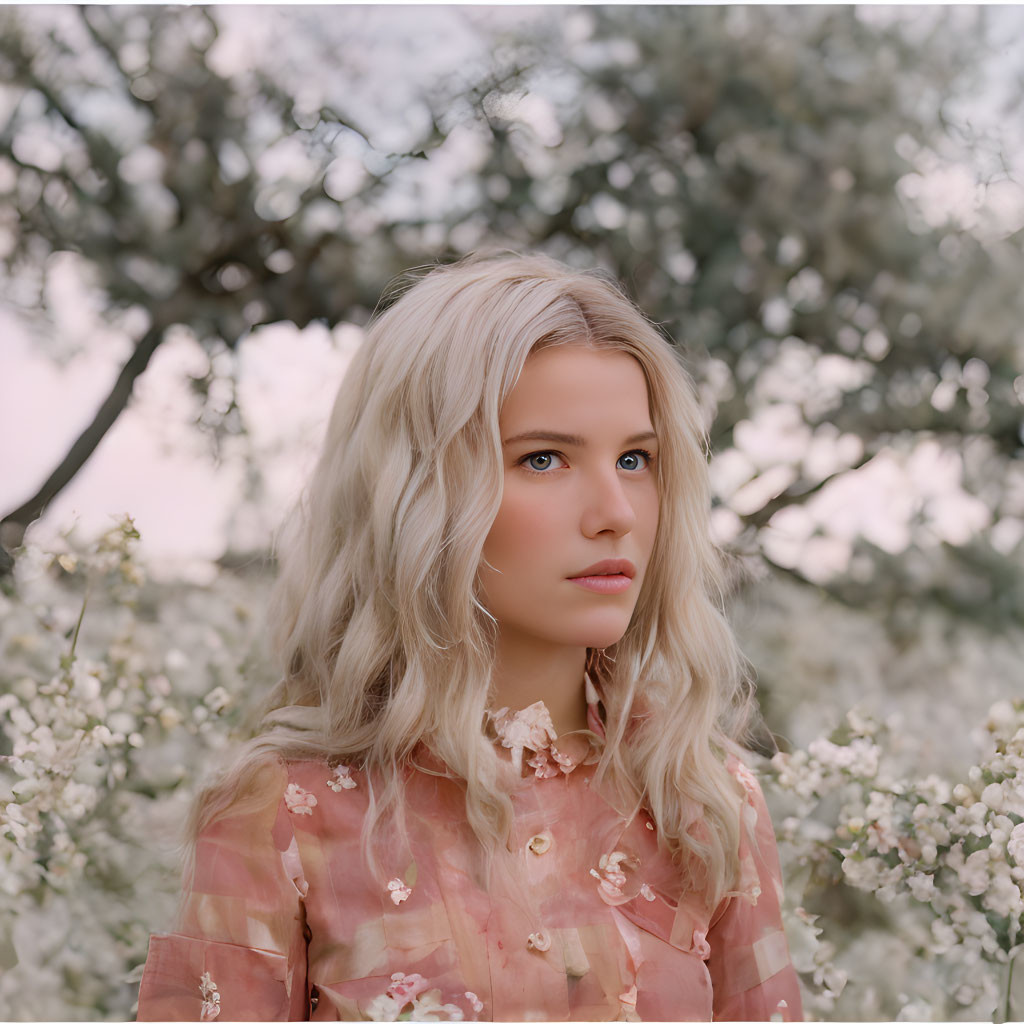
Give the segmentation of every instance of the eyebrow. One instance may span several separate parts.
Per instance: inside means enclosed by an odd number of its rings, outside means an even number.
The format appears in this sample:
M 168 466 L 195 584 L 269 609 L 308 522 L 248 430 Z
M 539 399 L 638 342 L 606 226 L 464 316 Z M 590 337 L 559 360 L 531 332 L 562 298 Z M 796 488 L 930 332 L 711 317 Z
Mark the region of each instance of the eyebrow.
M 587 441 L 578 435 L 569 434 L 548 430 L 534 430 L 515 435 L 502 441 L 502 446 L 507 446 L 517 442 L 526 441 L 552 441 L 566 445 L 580 447 L 586 447 Z M 626 438 L 624 444 L 634 444 L 649 440 L 657 440 L 657 434 L 653 431 L 645 431 Z

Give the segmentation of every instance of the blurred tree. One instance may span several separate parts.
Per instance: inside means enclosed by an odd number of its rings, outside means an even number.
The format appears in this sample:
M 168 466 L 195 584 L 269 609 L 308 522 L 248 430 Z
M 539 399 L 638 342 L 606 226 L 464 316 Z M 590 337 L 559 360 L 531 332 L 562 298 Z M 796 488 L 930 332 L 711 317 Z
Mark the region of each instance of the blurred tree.
M 882 602 L 900 622 L 915 614 L 913 597 L 931 598 L 994 626 L 1020 622 L 1024 611 L 1021 538 L 1024 520 L 1024 304 L 1020 185 L 997 160 L 990 169 L 955 103 L 973 95 L 987 62 L 983 12 L 920 11 L 888 24 L 855 7 L 740 7 L 590 7 L 552 21 L 527 44 L 535 76 L 519 91 L 494 91 L 480 106 L 493 139 L 476 207 L 467 214 L 517 246 L 538 246 L 580 266 L 600 262 L 626 281 L 641 306 L 684 344 L 710 410 L 715 451 L 739 446 L 752 487 L 735 503 L 725 490 L 720 504 L 734 512 L 733 543 L 806 580 L 818 575 L 774 556 L 765 541 L 774 528 L 840 476 L 888 451 L 902 457 L 930 438 L 951 454 L 966 490 L 982 501 L 962 504 L 963 521 L 992 526 L 948 543 L 927 503 L 915 509 L 911 547 L 929 547 L 926 558 L 906 558 L 906 544 L 883 549 L 860 539 L 861 571 L 828 579 L 830 593 L 849 603 Z M 959 162 L 986 178 L 970 212 L 987 214 L 974 228 L 914 202 L 929 171 Z M 757 455 L 758 433 L 780 406 L 791 406 L 790 436 L 801 443 Z M 1017 223 L 1006 228 L 983 203 L 985 185 L 1007 185 L 1016 196 Z M 810 537 L 829 526 L 800 522 Z
M 383 283 L 408 264 L 391 238 L 391 226 L 367 217 L 393 167 L 437 145 L 443 136 L 432 123 L 408 154 L 377 153 L 351 118 L 325 106 L 310 109 L 261 71 L 227 78 L 212 68 L 207 56 L 218 37 L 218 22 L 205 8 L 124 8 L 80 7 L 33 13 L 15 8 L 0 13 L 0 57 L 5 115 L 0 132 L 0 225 L 8 282 L 6 298 L 27 312 L 46 311 L 46 278 L 56 252 L 79 253 L 111 319 L 134 327 L 134 350 L 95 416 L 38 492 L 3 518 L 5 547 L 18 545 L 26 527 L 81 468 L 130 399 L 133 385 L 172 326 L 184 324 L 209 353 L 224 345 L 232 350 L 257 323 L 290 320 L 301 327 L 317 317 L 331 324 L 375 304 Z M 202 394 L 211 384 L 212 372 L 193 384 Z
M 494 45 L 492 72 L 473 83 L 434 82 L 420 139 L 403 158 L 375 151 L 366 128 L 264 70 L 226 78 L 207 59 L 219 31 L 208 10 L 87 8 L 35 17 L 8 10 L 0 44 L 11 113 L 0 136 L 0 185 L 8 184 L 6 260 L 23 307 L 38 307 L 48 256 L 62 249 L 82 254 L 114 317 L 131 312 L 143 321 L 132 356 L 99 414 L 39 492 L 4 519 L 8 547 L 82 464 L 130 396 L 130 386 L 172 324 L 185 324 L 205 348 L 234 347 L 257 322 L 360 319 L 392 274 L 404 267 L 494 244 L 543 249 L 580 266 L 600 262 L 623 280 L 643 308 L 684 343 L 708 409 L 716 460 L 717 522 L 732 545 L 849 603 L 881 602 L 893 627 L 913 630 L 917 598 L 927 598 L 992 625 L 1019 621 L 1024 609 L 1020 552 L 1024 525 L 1024 467 L 1020 426 L 1024 380 L 1021 234 L 989 218 L 977 228 L 921 204 L 929 173 L 971 159 L 990 185 L 1019 186 L 969 137 L 956 148 L 957 102 L 971 93 L 986 62 L 982 12 L 931 9 L 889 22 L 860 8 L 613 7 L 552 10 Z M 913 497 L 903 539 L 865 529 L 863 511 L 847 522 L 840 483 L 856 470 L 947 475 L 960 505 L 945 492 Z M 328 53 L 313 21 L 294 24 L 320 66 Z M 834 572 L 830 544 L 854 548 Z M 932 441 L 934 467 L 917 456 Z

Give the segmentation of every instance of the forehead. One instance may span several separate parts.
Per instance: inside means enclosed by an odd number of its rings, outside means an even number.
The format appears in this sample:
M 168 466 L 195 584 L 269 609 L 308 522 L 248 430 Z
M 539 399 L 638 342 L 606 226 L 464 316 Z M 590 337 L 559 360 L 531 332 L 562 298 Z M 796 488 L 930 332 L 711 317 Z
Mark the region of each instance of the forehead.
M 629 430 L 650 427 L 650 415 L 647 382 L 639 361 L 630 354 L 620 350 L 595 349 L 582 344 L 571 344 L 545 348 L 528 356 L 515 386 L 502 405 L 501 420 L 503 426 L 531 427 L 535 426 L 576 428 L 587 425 L 596 426 L 604 420 L 617 427 L 626 421 Z M 544 423 L 523 422 L 543 417 Z

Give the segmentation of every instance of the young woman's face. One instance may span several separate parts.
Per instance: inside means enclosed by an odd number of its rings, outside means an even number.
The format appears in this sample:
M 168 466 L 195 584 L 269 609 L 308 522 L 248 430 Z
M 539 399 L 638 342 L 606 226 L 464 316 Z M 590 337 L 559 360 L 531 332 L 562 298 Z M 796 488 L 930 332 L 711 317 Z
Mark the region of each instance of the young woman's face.
M 604 648 L 618 641 L 627 628 L 646 573 L 658 525 L 659 507 L 654 461 L 658 451 L 651 420 L 645 377 L 639 363 L 627 353 L 570 345 L 544 349 L 530 356 L 501 410 L 499 423 L 504 455 L 504 488 L 500 508 L 484 545 L 481 575 L 485 605 L 498 621 L 504 641 Z M 631 566 L 598 567 L 597 573 L 616 573 L 588 586 L 578 581 L 593 565 L 606 560 L 626 560 Z

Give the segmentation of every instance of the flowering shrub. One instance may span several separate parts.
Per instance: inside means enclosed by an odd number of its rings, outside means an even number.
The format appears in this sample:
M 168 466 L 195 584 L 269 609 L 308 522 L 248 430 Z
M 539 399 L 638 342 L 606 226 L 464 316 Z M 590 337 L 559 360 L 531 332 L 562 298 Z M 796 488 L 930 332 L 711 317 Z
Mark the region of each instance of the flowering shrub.
M 253 645 L 256 624 L 246 605 L 232 600 L 227 577 L 214 594 L 190 593 L 157 601 L 133 555 L 139 537 L 130 519 L 124 519 L 87 551 L 78 551 L 68 538 L 64 551 L 48 554 L 29 544 L 18 554 L 13 577 L 0 596 L 0 1018 L 18 1020 L 69 1019 L 127 1019 L 133 1015 L 139 971 L 151 931 L 166 929 L 172 918 L 179 877 L 176 858 L 179 829 L 198 773 L 239 722 L 245 690 L 265 659 L 244 655 Z
M 68 538 L 60 551 L 46 553 L 29 543 L 18 553 L 14 577 L 0 591 L 0 1017 L 14 1020 L 131 1018 L 149 934 L 169 926 L 179 882 L 176 854 L 181 822 L 205 765 L 242 732 L 244 711 L 273 684 L 261 629 L 266 580 L 222 574 L 209 588 L 148 582 L 134 557 L 138 534 L 127 518 L 84 552 Z M 1011 984 L 1012 958 L 1021 951 L 1024 850 L 1024 701 L 1000 701 L 989 712 L 982 755 L 961 779 L 912 775 L 926 737 L 851 712 L 840 730 L 774 760 L 763 778 L 779 834 L 792 954 L 806 984 L 809 1019 L 976 1019 L 1017 1014 L 1024 1010 L 1023 966 Z M 417 1013 L 443 1019 L 444 1001 L 427 991 L 415 995 Z M 467 1016 L 481 1008 L 467 995 L 449 1002 Z M 406 1013 L 397 989 L 377 1009 Z M 340 767 L 333 787 L 340 791 L 355 784 Z M 296 792 L 294 813 L 310 813 L 311 804 Z
M 898 980 L 900 1005 L 887 1007 L 897 1019 L 952 1019 L 1007 1018 L 1024 1007 L 1012 1004 L 1014 959 L 1022 948 L 1024 861 L 1024 700 L 996 702 L 986 721 L 987 749 L 963 780 L 954 784 L 935 775 L 910 780 L 891 770 L 888 753 L 893 741 L 886 726 L 851 712 L 833 738 L 815 740 L 804 750 L 777 754 L 771 762 L 770 781 L 793 813 L 777 821 L 782 856 L 793 881 L 786 897 L 829 902 L 828 891 L 838 883 L 870 894 L 886 909 L 879 932 L 898 939 L 915 957 Z M 854 934 L 830 922 L 820 929 L 807 911 L 798 906 L 790 923 L 796 961 L 813 991 L 809 1004 L 820 1012 L 832 1010 L 847 980 L 866 968 Z

